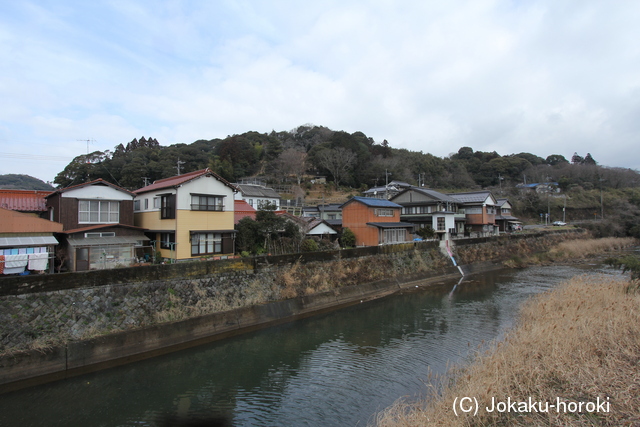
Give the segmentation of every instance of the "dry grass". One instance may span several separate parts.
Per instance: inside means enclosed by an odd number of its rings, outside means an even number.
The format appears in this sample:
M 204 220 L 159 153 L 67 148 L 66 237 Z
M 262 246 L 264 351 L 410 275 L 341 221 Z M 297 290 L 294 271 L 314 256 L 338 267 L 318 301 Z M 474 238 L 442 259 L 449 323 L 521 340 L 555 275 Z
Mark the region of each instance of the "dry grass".
M 530 299 L 522 308 L 519 323 L 507 336 L 504 342 L 495 345 L 469 365 L 453 372 L 448 383 L 432 395 L 430 402 L 409 403 L 400 401 L 377 416 L 377 425 L 382 427 L 417 426 L 527 426 L 535 425 L 568 426 L 640 426 L 640 293 L 627 293 L 630 283 L 605 276 L 580 276 L 573 279 L 554 290 Z M 610 413 L 558 413 L 553 407 L 549 413 L 489 413 L 485 409 L 491 402 L 493 396 L 497 400 L 526 401 L 530 396 L 533 400 L 555 404 L 557 398 L 569 402 L 593 402 L 609 398 Z M 456 417 L 452 409 L 455 397 L 476 397 L 480 403 L 479 414 Z
M 621 238 L 609 237 L 611 238 L 566 240 L 556 244 L 547 251 L 537 253 L 527 256 L 519 252 L 522 255 L 515 255 L 502 263 L 508 268 L 522 268 L 531 265 L 545 265 L 554 262 L 563 262 L 581 260 L 592 257 L 599 254 L 618 251 L 638 244 L 638 240 L 633 238 Z
M 623 249 L 637 244 L 637 240 L 633 238 L 617 238 L 612 237 L 608 238 L 563 241 L 550 250 L 550 255 L 554 258 L 585 258 L 597 253 L 615 251 Z

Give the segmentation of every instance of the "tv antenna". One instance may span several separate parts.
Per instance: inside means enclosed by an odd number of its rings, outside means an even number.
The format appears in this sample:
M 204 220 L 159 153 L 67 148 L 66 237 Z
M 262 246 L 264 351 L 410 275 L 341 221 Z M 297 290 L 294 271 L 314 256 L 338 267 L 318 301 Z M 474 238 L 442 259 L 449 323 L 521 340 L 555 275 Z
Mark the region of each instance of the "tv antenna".
M 185 164 L 185 162 L 184 161 L 180 161 L 180 158 L 178 158 L 177 163 L 177 169 L 178 175 L 181 175 L 181 165 Z
M 81 139 L 77 140 L 79 141 L 86 142 L 87 146 L 87 156 L 89 153 L 89 144 L 95 144 L 96 140 L 92 138 L 90 139 L 85 139 L 87 140 Z

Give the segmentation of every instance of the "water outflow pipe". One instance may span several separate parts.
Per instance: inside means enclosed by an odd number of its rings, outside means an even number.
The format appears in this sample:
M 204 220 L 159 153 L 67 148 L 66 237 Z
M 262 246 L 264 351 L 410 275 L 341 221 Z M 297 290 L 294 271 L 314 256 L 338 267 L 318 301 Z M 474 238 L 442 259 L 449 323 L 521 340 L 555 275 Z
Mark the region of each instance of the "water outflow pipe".
M 453 265 L 457 267 L 460 272 L 463 277 L 464 275 L 464 273 L 461 267 L 456 262 L 449 245 L 449 241 L 447 240 L 445 240 L 445 242 L 446 250 L 453 263 Z

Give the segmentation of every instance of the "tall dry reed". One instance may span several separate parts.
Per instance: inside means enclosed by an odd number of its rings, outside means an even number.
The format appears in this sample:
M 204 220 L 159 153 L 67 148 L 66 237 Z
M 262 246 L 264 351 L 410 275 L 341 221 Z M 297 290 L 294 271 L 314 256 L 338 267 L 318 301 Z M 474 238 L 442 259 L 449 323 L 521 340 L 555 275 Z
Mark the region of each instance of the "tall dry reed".
M 519 322 L 503 341 L 477 357 L 473 363 L 453 371 L 443 387 L 433 392 L 429 401 L 413 403 L 399 401 L 376 418 L 379 427 L 424 426 L 640 426 L 640 294 L 627 292 L 630 283 L 603 276 L 580 276 L 573 279 L 554 290 L 533 298 L 523 305 Z M 546 402 L 555 405 L 558 399 L 564 402 L 609 402 L 609 412 L 590 413 L 585 411 L 577 413 L 551 408 L 549 412 L 488 412 L 493 397 L 498 401 L 521 401 Z M 464 397 L 477 398 L 480 410 L 476 416 L 458 411 L 459 417 L 454 412 L 454 401 Z

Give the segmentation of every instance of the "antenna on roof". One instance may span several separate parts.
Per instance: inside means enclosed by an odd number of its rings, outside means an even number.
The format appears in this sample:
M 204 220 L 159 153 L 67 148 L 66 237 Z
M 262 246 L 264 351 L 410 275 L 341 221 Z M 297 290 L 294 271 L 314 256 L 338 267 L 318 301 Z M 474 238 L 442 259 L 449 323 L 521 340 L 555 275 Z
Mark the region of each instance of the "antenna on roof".
M 180 161 L 180 158 L 178 158 L 177 163 L 177 169 L 178 175 L 181 175 L 181 165 L 185 164 L 185 162 L 184 161 Z
M 79 141 L 86 142 L 87 146 L 87 156 L 89 153 L 89 144 L 92 143 L 92 144 L 96 142 L 95 139 L 91 138 L 92 139 L 85 139 L 87 140 L 81 139 L 77 140 Z

